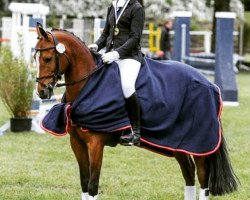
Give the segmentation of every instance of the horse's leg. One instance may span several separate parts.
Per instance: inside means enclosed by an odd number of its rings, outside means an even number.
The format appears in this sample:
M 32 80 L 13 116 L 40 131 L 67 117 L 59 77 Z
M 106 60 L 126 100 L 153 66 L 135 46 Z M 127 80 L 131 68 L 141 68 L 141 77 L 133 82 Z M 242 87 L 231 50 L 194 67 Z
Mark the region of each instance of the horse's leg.
M 209 198 L 208 180 L 208 166 L 206 164 L 205 160 L 205 156 L 201 156 L 201 157 L 194 156 L 194 160 L 197 168 L 197 174 L 200 185 L 199 200 L 208 200 Z
M 82 141 L 75 139 L 75 137 L 71 136 L 70 137 L 70 141 L 72 149 L 75 155 L 78 162 L 80 175 L 80 179 L 82 191 L 82 200 L 88 200 L 88 192 L 89 174 L 89 163 L 88 152 L 86 144 Z
M 195 166 L 193 161 L 190 155 L 185 154 L 176 152 L 175 151 L 174 155 L 180 166 L 186 184 L 184 194 L 184 200 L 194 200 L 196 199 L 196 195 L 195 178 Z
M 98 196 L 98 192 L 99 180 L 101 170 L 103 155 L 104 146 L 103 137 L 105 135 L 97 135 L 92 134 L 95 135 L 89 140 L 87 144 L 88 148 L 89 157 L 90 169 L 90 174 L 88 188 L 89 196 L 88 200 L 97 200 Z

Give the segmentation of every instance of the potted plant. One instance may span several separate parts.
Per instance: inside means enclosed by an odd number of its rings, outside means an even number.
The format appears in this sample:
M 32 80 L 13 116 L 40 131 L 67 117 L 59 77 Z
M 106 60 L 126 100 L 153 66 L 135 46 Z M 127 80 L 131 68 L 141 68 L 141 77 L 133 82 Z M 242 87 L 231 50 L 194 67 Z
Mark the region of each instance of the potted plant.
M 0 52 L 0 97 L 3 103 L 11 115 L 10 124 L 11 131 L 16 132 L 24 131 L 28 131 L 31 129 L 31 125 L 32 119 L 28 117 L 28 111 L 30 110 L 32 102 L 33 92 L 34 86 L 34 82 L 31 78 L 28 68 L 23 58 L 24 57 L 15 57 L 11 51 L 10 47 L 1 47 Z

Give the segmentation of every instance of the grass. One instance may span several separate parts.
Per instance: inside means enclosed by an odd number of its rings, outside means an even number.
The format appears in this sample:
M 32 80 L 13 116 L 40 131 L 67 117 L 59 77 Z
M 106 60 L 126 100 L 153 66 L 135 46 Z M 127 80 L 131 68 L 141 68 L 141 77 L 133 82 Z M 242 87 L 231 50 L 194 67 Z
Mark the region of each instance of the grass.
M 80 187 L 78 167 L 74 156 L 69 144 L 69 136 L 57 137 L 46 134 L 40 135 L 32 132 L 20 133 L 13 133 L 9 132 L 0 138 L 0 200 L 79 200 L 81 191 Z M 183 199 L 183 192 L 184 182 L 178 164 L 174 159 L 161 156 L 139 148 L 118 146 L 116 148 L 106 147 L 100 182 L 100 200 L 123 200 L 127 199 L 138 200 L 176 200 Z M 249 150 L 250 152 L 249 138 L 250 126 L 249 122 L 250 110 L 250 73 L 241 73 L 237 75 L 237 79 L 239 86 L 239 93 L 240 107 L 225 107 L 223 111 L 222 120 L 225 136 L 227 140 L 233 165 L 236 173 L 241 181 L 241 185 L 238 191 L 232 194 L 221 197 L 211 197 L 212 200 L 245 200 L 250 199 L 250 170 L 249 165 L 250 161 Z M 7 112 L 0 103 L 0 124 L 3 124 L 8 118 Z
M 245 20 L 246 22 L 250 22 L 250 11 L 245 11 Z
M 250 62 L 250 53 L 246 54 L 244 56 L 244 61 L 246 62 Z

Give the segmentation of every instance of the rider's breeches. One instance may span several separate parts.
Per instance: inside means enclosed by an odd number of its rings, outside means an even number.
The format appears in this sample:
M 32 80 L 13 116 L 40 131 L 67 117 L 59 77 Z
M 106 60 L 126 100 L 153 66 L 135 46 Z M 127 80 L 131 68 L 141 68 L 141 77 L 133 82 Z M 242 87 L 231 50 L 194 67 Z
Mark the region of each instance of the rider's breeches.
M 132 59 L 119 59 L 121 60 L 117 60 L 116 62 L 118 65 L 120 73 L 122 90 L 125 98 L 127 98 L 131 96 L 136 90 L 135 89 L 135 83 L 138 76 L 141 65 L 141 63 L 136 60 Z

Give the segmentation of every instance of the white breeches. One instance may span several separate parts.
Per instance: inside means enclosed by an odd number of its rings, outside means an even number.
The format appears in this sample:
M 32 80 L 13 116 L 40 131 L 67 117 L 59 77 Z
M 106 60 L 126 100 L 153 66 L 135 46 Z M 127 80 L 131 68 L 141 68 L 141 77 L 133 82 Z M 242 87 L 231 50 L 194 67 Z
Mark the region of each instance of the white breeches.
M 141 64 L 139 61 L 132 59 L 120 59 L 116 61 L 115 61 L 118 65 L 120 73 L 121 79 L 121 84 L 124 97 L 127 98 L 131 96 L 136 90 L 135 89 L 135 83 L 138 76 L 140 70 Z

